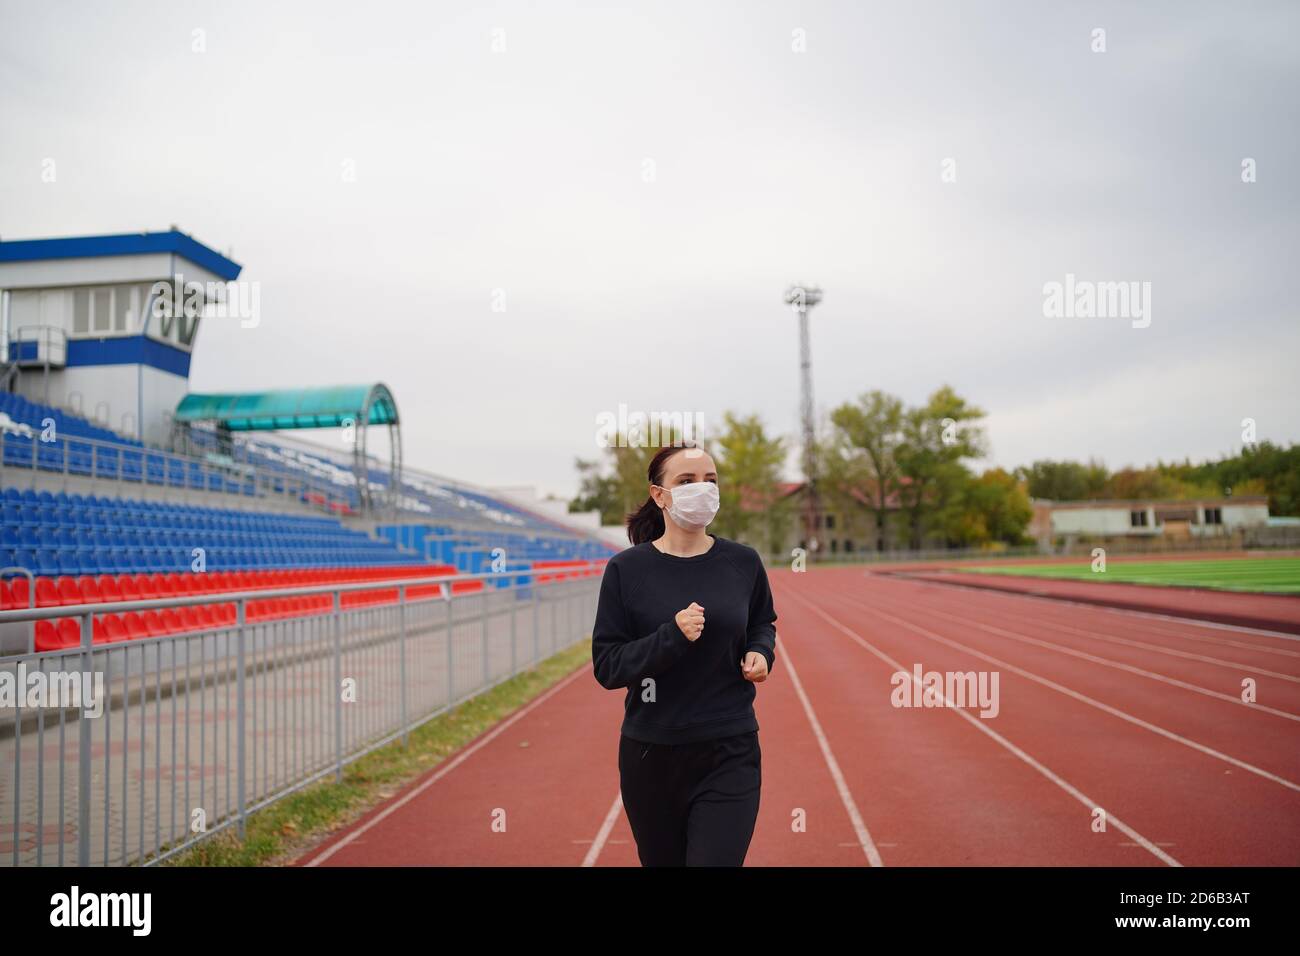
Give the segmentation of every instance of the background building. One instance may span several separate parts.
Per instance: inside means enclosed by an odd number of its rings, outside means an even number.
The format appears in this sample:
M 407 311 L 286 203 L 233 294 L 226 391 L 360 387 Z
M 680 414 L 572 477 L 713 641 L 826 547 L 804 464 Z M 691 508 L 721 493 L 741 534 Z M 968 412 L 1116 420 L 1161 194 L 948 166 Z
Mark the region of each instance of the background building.
M 122 436 L 161 446 L 170 440 L 170 415 L 187 391 L 191 359 L 202 315 L 187 315 L 171 291 L 189 284 L 202 310 L 223 301 L 227 283 L 235 280 L 243 267 L 174 228 L 165 232 L 7 241 L 0 243 L 0 303 L 9 381 L 0 383 L 0 388 L 44 405 L 64 408 Z M 168 288 L 168 307 L 156 307 L 158 282 Z
M 1186 500 L 1104 500 L 1057 502 L 1034 498 L 1034 516 L 1028 532 L 1042 544 L 1112 538 L 1178 540 L 1226 538 L 1269 525 L 1268 496 L 1248 496 Z

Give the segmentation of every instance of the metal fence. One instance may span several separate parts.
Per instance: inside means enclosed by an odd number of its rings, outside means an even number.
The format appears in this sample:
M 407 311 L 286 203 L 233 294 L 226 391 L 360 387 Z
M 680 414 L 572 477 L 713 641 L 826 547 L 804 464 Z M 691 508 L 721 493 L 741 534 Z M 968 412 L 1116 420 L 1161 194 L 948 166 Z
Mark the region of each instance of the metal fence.
M 595 571 L 596 567 L 447 576 L 0 612 L 0 624 L 79 616 L 80 647 L 0 658 L 0 866 L 155 864 L 231 827 L 243 837 L 248 814 L 343 769 L 362 755 L 407 735 L 414 728 L 588 635 L 600 582 L 596 574 L 538 583 L 535 577 Z M 228 626 L 109 644 L 92 643 L 93 615 L 223 603 L 236 605 L 236 621 Z M 249 620 L 249 602 L 306 597 L 326 606 L 304 616 Z M 367 593 L 391 601 L 353 606 Z M 483 589 L 465 593 L 461 585 L 481 580 Z
M 820 551 L 808 557 L 808 563 L 825 564 L 879 564 L 969 560 L 988 561 L 1019 558 L 1090 557 L 1093 548 L 1104 547 L 1109 555 L 1143 555 L 1156 556 L 1196 552 L 1237 552 L 1249 549 L 1285 549 L 1300 546 L 1300 528 L 1287 529 L 1258 527 L 1217 534 L 1207 534 L 1178 538 L 1155 535 L 1136 537 L 1115 536 L 1091 539 L 1081 536 L 1044 545 L 1035 544 L 994 549 L 976 547 L 878 551 L 865 548 L 835 553 Z M 773 568 L 791 564 L 793 555 L 765 554 L 764 562 Z

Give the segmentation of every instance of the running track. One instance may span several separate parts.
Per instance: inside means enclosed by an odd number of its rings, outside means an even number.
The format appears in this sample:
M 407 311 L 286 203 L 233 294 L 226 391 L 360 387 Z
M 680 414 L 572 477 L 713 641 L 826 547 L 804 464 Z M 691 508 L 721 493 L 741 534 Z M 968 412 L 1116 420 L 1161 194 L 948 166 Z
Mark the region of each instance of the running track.
M 777 666 L 757 694 L 764 790 L 747 866 L 1130 865 L 1300 865 L 1300 636 L 876 574 L 857 568 L 770 571 L 778 618 Z M 332 834 L 298 860 L 299 865 L 637 866 L 635 847 L 618 795 L 617 748 L 623 692 L 601 689 L 587 664 L 347 828 Z M 996 717 L 980 718 L 979 707 L 894 708 L 890 675 L 920 663 L 925 671 L 997 671 L 1001 706 Z M 1243 678 L 1256 680 L 1257 703 L 1240 702 Z M 1094 832 L 1095 809 L 1105 812 L 1106 832 Z

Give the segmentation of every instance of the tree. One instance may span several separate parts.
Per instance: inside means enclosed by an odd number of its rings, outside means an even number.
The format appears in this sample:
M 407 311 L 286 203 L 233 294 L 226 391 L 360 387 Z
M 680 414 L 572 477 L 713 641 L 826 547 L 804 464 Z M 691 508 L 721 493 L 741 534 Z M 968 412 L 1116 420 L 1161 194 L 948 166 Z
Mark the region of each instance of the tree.
M 1026 483 L 1028 493 L 1031 497 L 1059 501 L 1074 501 L 1101 498 L 1108 494 L 1107 486 L 1109 474 L 1105 466 L 1097 460 L 1092 460 L 1086 465 L 1071 461 L 1056 462 L 1048 460 L 1039 460 L 1026 467 L 1016 468 L 1016 476 Z
M 876 551 L 885 551 L 885 522 L 888 499 L 898 491 L 898 469 L 895 452 L 903 439 L 903 402 L 877 389 L 860 396 L 855 403 L 846 403 L 830 412 L 832 432 L 822 456 L 825 492 L 841 513 L 850 514 L 857 510 L 864 495 L 875 518 Z
M 927 527 L 938 526 L 969 474 L 962 464 L 962 459 L 982 457 L 986 452 L 986 439 L 983 429 L 972 423 L 986 416 L 983 410 L 966 402 L 945 384 L 933 393 L 925 404 L 908 410 L 903 416 L 902 440 L 895 450 L 899 478 L 900 501 L 907 512 L 912 549 L 921 549 Z
M 957 517 L 951 528 L 950 542 L 954 544 L 970 546 L 998 542 L 1014 545 L 1024 543 L 1026 529 L 1033 516 L 1033 509 L 1024 485 L 1015 475 L 998 468 L 992 468 L 966 483 L 960 494 L 961 507 L 956 509 Z
M 600 459 L 585 460 L 581 458 L 575 458 L 575 466 L 580 476 L 580 486 L 578 495 L 568 503 L 568 512 L 599 511 L 602 525 L 617 524 L 623 520 L 623 502 L 616 479 L 611 475 L 602 474 L 601 470 L 604 464 Z
M 648 496 L 647 473 L 650 461 L 660 448 L 630 443 L 625 433 L 620 433 L 606 448 L 606 459 L 594 460 L 574 459 L 581 477 L 579 494 L 569 503 L 569 512 L 599 510 L 603 524 L 620 525 L 624 523 L 627 514 L 640 508 Z M 670 431 L 665 427 L 660 433 L 663 444 L 681 444 L 683 439 L 681 429 L 675 426 Z
M 748 543 L 768 554 L 774 553 L 781 547 L 792 516 L 791 504 L 780 495 L 781 468 L 788 453 L 784 438 L 769 438 L 760 419 L 753 415 L 741 419 L 729 411 L 724 414 L 724 427 L 716 437 L 705 443 L 712 451 L 719 473 L 720 510 L 712 527 L 723 536 Z

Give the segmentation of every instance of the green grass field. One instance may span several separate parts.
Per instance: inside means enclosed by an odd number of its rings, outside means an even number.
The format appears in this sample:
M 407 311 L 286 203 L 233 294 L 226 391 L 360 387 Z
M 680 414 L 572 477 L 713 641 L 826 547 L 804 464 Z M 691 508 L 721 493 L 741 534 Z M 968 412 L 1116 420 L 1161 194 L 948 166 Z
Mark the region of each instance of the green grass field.
M 1053 564 L 1028 564 L 959 568 L 962 572 L 1102 582 L 1197 587 L 1237 591 L 1282 594 L 1300 594 L 1300 557 L 1245 558 L 1207 560 L 1143 561 L 1108 561 L 1106 572 L 1093 572 L 1090 557 L 1080 557 L 1077 561 Z

